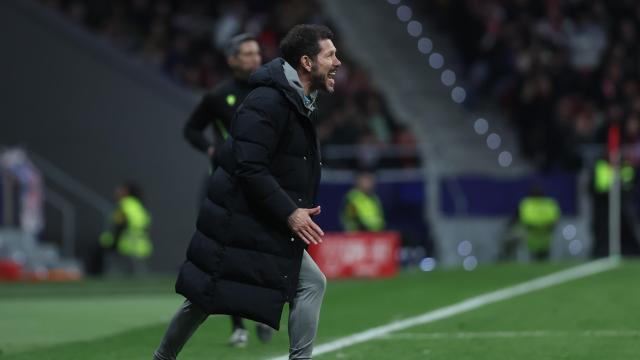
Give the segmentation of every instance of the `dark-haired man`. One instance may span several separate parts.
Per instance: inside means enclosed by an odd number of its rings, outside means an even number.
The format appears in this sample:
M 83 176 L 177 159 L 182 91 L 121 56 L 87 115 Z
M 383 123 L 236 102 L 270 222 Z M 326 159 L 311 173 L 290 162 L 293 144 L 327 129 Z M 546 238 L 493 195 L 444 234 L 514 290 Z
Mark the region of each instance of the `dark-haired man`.
M 252 89 L 248 82 L 249 75 L 261 66 L 261 60 L 260 48 L 256 38 L 249 34 L 241 34 L 230 39 L 225 50 L 228 65 L 232 72 L 232 76 L 226 79 L 216 86 L 208 93 L 203 98 L 189 118 L 184 127 L 183 132 L 186 139 L 194 148 L 208 155 L 213 163 L 215 149 L 228 138 L 231 120 L 237 108 Z M 209 127 L 213 130 L 213 143 L 204 136 L 204 131 Z
M 250 82 L 254 89 L 240 106 L 232 122 L 231 139 L 215 154 L 219 166 L 212 175 L 207 196 L 202 205 L 194 234 L 176 284 L 176 291 L 187 298 L 175 315 L 154 355 L 155 360 L 173 360 L 193 333 L 209 314 L 231 314 L 261 322 L 277 329 L 285 302 L 290 304 L 289 323 L 290 359 L 310 359 L 317 329 L 326 279 L 306 250 L 306 246 L 321 244 L 324 233 L 311 217 L 321 213 L 315 201 L 320 178 L 320 151 L 313 121 L 316 117 L 316 97 L 318 90 L 334 91 L 336 71 L 341 64 L 336 55 L 332 32 L 323 25 L 296 25 L 283 39 L 280 46 L 284 58 L 276 58 L 251 75 Z

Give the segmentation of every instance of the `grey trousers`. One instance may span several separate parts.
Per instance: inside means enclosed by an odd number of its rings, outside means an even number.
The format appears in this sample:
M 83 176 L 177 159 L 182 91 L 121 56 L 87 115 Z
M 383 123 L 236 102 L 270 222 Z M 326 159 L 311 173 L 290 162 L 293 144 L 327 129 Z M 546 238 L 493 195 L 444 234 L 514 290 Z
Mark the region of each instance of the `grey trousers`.
M 290 312 L 288 321 L 290 346 L 289 351 L 289 359 L 303 360 L 312 359 L 313 342 L 317 333 L 320 311 L 326 283 L 325 277 L 306 250 L 303 255 L 296 296 L 290 306 Z M 192 335 L 208 316 L 196 305 L 186 299 L 173 317 L 169 326 L 159 346 L 155 351 L 153 360 L 175 360 L 183 347 Z

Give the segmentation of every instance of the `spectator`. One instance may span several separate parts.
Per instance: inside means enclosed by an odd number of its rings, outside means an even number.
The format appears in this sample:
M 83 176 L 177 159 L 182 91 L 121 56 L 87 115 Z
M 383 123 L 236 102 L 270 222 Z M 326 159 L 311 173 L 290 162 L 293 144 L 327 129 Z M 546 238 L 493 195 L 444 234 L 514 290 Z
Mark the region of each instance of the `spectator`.
M 44 4 L 68 17 L 74 23 L 88 27 L 118 49 L 131 53 L 140 61 L 152 68 L 162 72 L 180 86 L 202 93 L 223 81 L 226 58 L 223 53 L 222 48 L 232 36 L 242 32 L 253 33 L 261 45 L 263 60 L 268 61 L 278 56 L 278 41 L 294 24 L 306 22 L 326 22 L 316 1 L 275 0 L 267 2 L 248 0 L 237 0 L 222 2 L 195 0 L 184 2 L 161 0 L 117 0 L 106 2 L 97 2 L 86 0 L 40 0 Z M 343 54 L 343 66 L 336 79 L 336 98 L 321 96 L 320 102 L 330 102 L 322 107 L 333 111 L 319 115 L 318 125 L 322 142 L 342 145 L 373 144 L 381 149 L 391 145 L 396 133 L 397 125 L 386 108 L 383 98 L 369 81 L 367 72 Z M 360 161 L 370 165 L 378 164 L 379 154 L 372 158 L 358 159 L 356 155 L 347 161 L 328 161 L 332 165 L 347 167 Z M 358 103 L 339 101 L 358 97 Z M 397 166 L 398 162 L 385 162 L 386 165 Z M 407 132 L 403 137 L 412 136 Z
M 104 255 L 105 272 L 112 275 L 119 274 L 140 275 L 146 273 L 146 260 L 151 254 L 153 249 L 148 231 L 151 220 L 150 214 L 143 204 L 140 187 L 136 184 L 128 182 L 118 186 L 115 191 L 117 206 L 109 220 L 109 228 L 100 235 L 100 244 L 105 250 Z
M 512 121 L 518 131 L 522 153 L 541 169 L 573 169 L 580 164 L 575 155 L 582 144 L 596 141 L 603 142 L 609 122 L 630 119 L 626 114 L 639 113 L 640 101 L 637 95 L 640 91 L 640 47 L 637 42 L 640 29 L 640 3 L 632 1 L 607 2 L 603 0 L 585 1 L 556 0 L 550 1 L 490 1 L 468 0 L 457 2 L 426 1 L 416 6 L 437 15 L 440 26 L 453 34 L 453 38 L 458 46 L 467 81 L 470 85 L 469 91 L 472 106 L 475 94 L 489 94 L 510 112 Z
M 544 260 L 548 259 L 550 252 L 550 248 L 555 227 L 561 216 L 561 212 L 557 201 L 551 197 L 545 195 L 541 187 L 537 186 L 533 186 L 530 191 L 529 195 L 522 200 L 519 205 L 519 225 L 523 228 L 525 237 L 524 240 L 531 257 L 536 260 Z
M 385 227 L 385 220 L 383 208 L 379 199 L 375 192 L 375 178 L 373 173 L 367 171 L 363 171 L 357 176 L 355 187 L 346 194 L 343 203 L 343 207 L 341 219 L 345 231 L 382 231 Z

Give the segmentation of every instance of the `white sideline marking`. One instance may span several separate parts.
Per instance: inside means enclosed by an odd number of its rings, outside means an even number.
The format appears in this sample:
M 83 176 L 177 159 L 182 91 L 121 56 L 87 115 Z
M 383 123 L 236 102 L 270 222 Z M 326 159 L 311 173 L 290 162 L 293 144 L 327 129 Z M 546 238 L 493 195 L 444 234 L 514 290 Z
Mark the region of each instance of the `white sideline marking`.
M 479 308 L 486 305 L 509 299 L 538 290 L 596 274 L 613 269 L 620 263 L 616 260 L 605 258 L 564 270 L 495 291 L 476 296 L 451 305 L 430 311 L 420 315 L 373 328 L 337 339 L 315 347 L 313 355 L 317 356 L 378 338 L 393 332 L 436 321 Z M 271 360 L 288 360 L 288 354 L 268 359 Z
M 584 337 L 640 337 L 640 331 L 626 330 L 605 330 L 583 331 L 563 331 L 541 330 L 534 330 L 532 331 L 496 331 L 474 332 L 443 332 L 421 333 L 410 333 L 388 334 L 379 338 L 379 340 L 429 340 L 452 339 L 491 339 L 502 338 L 506 339 L 517 338 L 563 337 L 569 336 L 573 337 L 577 336 Z

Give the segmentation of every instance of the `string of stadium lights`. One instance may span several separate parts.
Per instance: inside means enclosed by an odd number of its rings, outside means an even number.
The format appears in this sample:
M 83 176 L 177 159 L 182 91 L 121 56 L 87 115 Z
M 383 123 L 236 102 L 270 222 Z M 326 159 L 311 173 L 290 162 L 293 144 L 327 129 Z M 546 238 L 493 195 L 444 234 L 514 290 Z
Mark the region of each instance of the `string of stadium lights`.
M 428 57 L 429 65 L 435 70 L 439 70 L 443 68 L 445 64 L 444 55 L 434 51 L 433 42 L 427 37 L 421 37 L 423 29 L 422 24 L 416 20 L 411 20 L 413 13 L 411 8 L 407 5 L 399 5 L 401 0 L 387 0 L 390 4 L 397 5 L 396 14 L 399 20 L 407 23 L 407 32 L 413 37 L 418 38 L 417 46 L 419 52 Z M 461 86 L 454 86 L 456 82 L 456 73 L 450 69 L 444 69 L 441 74 L 440 78 L 443 85 L 451 88 L 451 100 L 457 104 L 462 104 L 466 99 L 466 90 Z M 486 144 L 489 149 L 494 150 L 499 150 L 503 142 L 499 134 L 491 132 L 486 138 Z M 478 118 L 473 125 L 475 132 L 479 135 L 486 135 L 489 131 L 489 122 L 483 118 Z M 512 154 L 506 150 L 502 150 L 498 156 L 498 162 L 500 166 L 505 167 L 511 166 L 513 159 Z
M 429 64 L 435 71 L 443 68 L 445 64 L 444 55 L 434 51 L 434 46 L 432 40 L 425 36 L 421 36 L 423 31 L 423 26 L 418 20 L 412 20 L 413 12 L 409 6 L 401 4 L 401 0 L 386 0 L 392 5 L 396 5 L 396 15 L 399 20 L 407 24 L 407 31 L 410 36 L 418 38 L 417 47 L 419 52 L 428 57 Z M 461 86 L 456 86 L 456 73 L 450 69 L 443 69 L 440 78 L 442 84 L 451 89 L 451 100 L 457 104 L 462 104 L 466 99 L 466 90 Z M 502 142 L 500 135 L 494 132 L 489 133 L 489 122 L 483 118 L 477 118 L 473 124 L 473 128 L 476 134 L 480 136 L 486 135 L 486 144 L 489 149 L 496 151 L 500 149 Z M 473 247 L 471 241 L 465 240 L 459 243 L 457 249 L 458 254 L 463 258 L 463 268 L 468 271 L 472 271 L 478 266 L 478 259 L 472 255 Z M 568 249 L 571 255 L 579 255 L 583 249 L 582 241 L 576 238 L 577 230 L 575 225 L 569 224 L 562 229 L 562 237 L 569 242 Z M 503 150 L 498 155 L 498 164 L 502 167 L 510 167 L 513 161 L 513 155 L 507 150 Z M 436 263 L 434 258 L 426 258 L 421 261 L 420 268 L 424 271 L 430 271 L 435 269 Z

